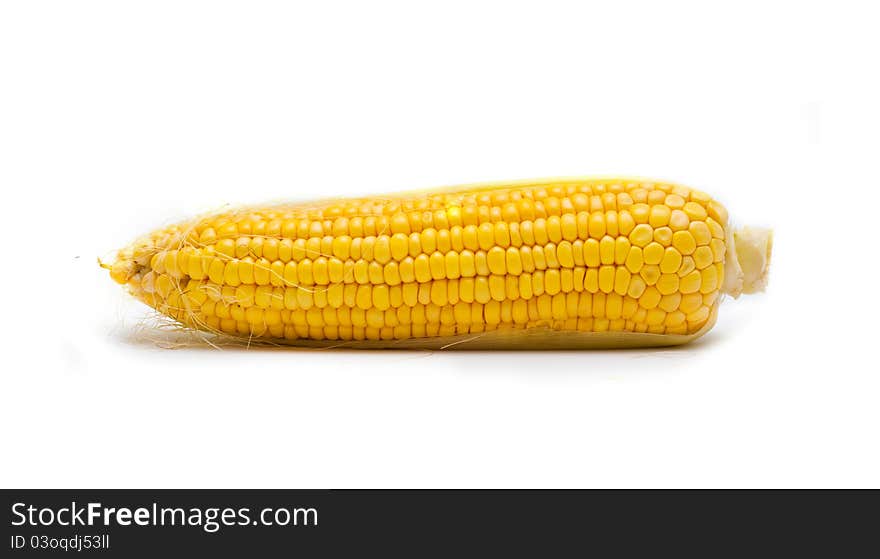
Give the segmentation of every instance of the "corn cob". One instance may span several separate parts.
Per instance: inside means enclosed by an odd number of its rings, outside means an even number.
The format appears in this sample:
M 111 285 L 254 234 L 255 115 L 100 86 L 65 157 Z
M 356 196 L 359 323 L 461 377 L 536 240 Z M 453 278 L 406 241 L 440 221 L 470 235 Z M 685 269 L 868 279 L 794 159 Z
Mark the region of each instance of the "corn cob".
M 109 275 L 143 302 L 185 326 L 214 334 L 295 345 L 370 348 L 573 348 L 681 345 L 702 335 L 713 326 L 721 297 L 764 290 L 773 235 L 766 229 L 731 230 L 726 209 L 704 193 L 676 184 L 626 179 L 551 179 L 464 186 L 416 193 L 244 208 L 201 217 L 153 232 L 119 251 Z

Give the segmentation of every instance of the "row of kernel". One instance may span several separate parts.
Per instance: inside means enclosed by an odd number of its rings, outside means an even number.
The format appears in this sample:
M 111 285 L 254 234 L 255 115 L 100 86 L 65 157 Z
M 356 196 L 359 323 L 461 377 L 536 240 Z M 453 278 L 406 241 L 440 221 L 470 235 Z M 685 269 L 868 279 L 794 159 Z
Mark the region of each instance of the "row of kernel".
M 515 300 L 529 300 L 546 296 L 565 296 L 570 303 L 583 289 L 560 291 L 550 281 L 545 292 L 541 283 L 537 284 L 534 292 L 530 283 L 490 278 L 478 281 L 439 281 L 428 284 L 409 284 L 394 287 L 336 286 L 326 290 L 311 291 L 300 288 L 240 287 L 232 288 L 194 282 L 182 289 L 175 289 L 167 282 L 157 281 L 160 298 L 146 301 L 150 304 L 193 311 L 197 309 L 210 316 L 231 309 L 271 309 L 276 311 L 318 308 L 350 308 L 386 310 L 421 304 L 443 305 L 475 302 L 483 304 L 493 301 L 508 304 Z M 667 312 L 678 310 L 688 314 L 698 311 L 701 306 L 710 307 L 717 299 L 717 290 L 685 292 L 665 290 L 662 283 L 656 286 L 646 286 L 643 281 L 635 279 L 622 300 L 623 293 L 591 290 L 581 296 L 580 304 L 595 304 L 597 309 L 603 309 L 606 299 L 612 308 L 616 308 L 625 300 L 632 300 L 647 311 L 658 308 Z
M 307 313 L 312 318 L 332 324 L 349 321 L 351 316 L 364 316 L 366 312 L 376 320 L 407 323 L 411 320 L 420 321 L 420 309 L 454 308 L 457 322 L 495 321 L 496 311 L 504 316 L 509 312 L 515 316 L 514 322 L 521 323 L 531 320 L 563 319 L 572 317 L 617 318 L 632 318 L 653 324 L 661 317 L 668 320 L 666 325 L 675 326 L 685 321 L 696 322 L 703 320 L 705 311 L 716 301 L 716 297 L 697 294 L 682 295 L 678 293 L 664 296 L 647 290 L 642 297 L 636 298 L 615 294 L 576 292 L 540 295 L 530 299 L 473 301 L 437 299 L 433 297 L 408 301 L 393 307 L 383 305 L 371 306 L 368 301 L 358 301 L 355 306 L 319 306 L 294 304 L 288 305 L 286 300 L 279 300 L 279 304 L 268 307 L 205 300 L 198 306 L 195 301 L 183 302 L 183 298 L 168 298 L 165 310 L 175 311 L 198 312 L 205 316 L 215 316 L 271 324 L 290 321 L 291 312 Z M 466 308 L 469 314 L 463 314 Z
M 216 300 L 222 299 L 249 302 L 261 306 L 269 306 L 273 297 L 289 301 L 288 305 L 311 306 L 325 306 L 355 305 L 357 300 L 381 300 L 382 304 L 397 305 L 399 301 L 427 300 L 482 300 L 527 299 L 536 295 L 586 291 L 590 293 L 615 293 L 639 297 L 646 291 L 651 292 L 655 290 L 662 295 L 699 293 L 706 294 L 717 291 L 723 278 L 723 264 L 719 263 L 702 270 L 692 270 L 684 276 L 661 272 L 659 266 L 645 266 L 636 276 L 623 266 L 604 266 L 597 268 L 554 269 L 512 276 L 491 275 L 468 278 L 431 280 L 424 282 L 409 282 L 390 285 L 381 283 L 373 284 L 335 283 L 328 286 L 278 286 L 243 284 L 234 286 L 211 283 L 191 283 L 188 292 L 201 291 Z M 172 290 L 175 284 L 166 276 L 159 276 L 159 290 L 164 297 Z M 152 291 L 156 286 L 147 286 L 145 281 L 145 291 Z
M 542 322 L 531 325 L 520 325 L 505 323 L 490 326 L 474 325 L 446 325 L 435 323 L 389 327 L 325 326 L 291 325 L 264 326 L 227 319 L 215 319 L 209 319 L 202 325 L 210 330 L 247 338 L 260 337 L 271 339 L 301 340 L 380 341 L 398 341 L 416 338 L 473 334 L 497 330 L 539 327 L 544 328 L 548 326 Z M 692 332 L 687 326 L 669 327 L 640 324 L 630 320 L 617 320 L 582 318 L 556 322 L 549 326 L 561 331 L 602 332 L 645 332 L 659 334 L 684 334 Z
M 632 320 L 652 325 L 678 326 L 686 323 L 701 324 L 708 318 L 710 306 L 700 306 L 692 310 L 655 307 L 647 310 L 632 299 L 585 295 L 562 294 L 555 296 L 544 295 L 529 301 L 491 301 L 485 304 L 460 302 L 455 304 L 439 305 L 431 303 L 383 310 L 372 307 L 367 309 L 343 307 L 339 309 L 318 308 L 287 310 L 244 308 L 237 305 L 209 307 L 199 311 L 202 315 L 266 325 L 289 324 L 374 326 L 379 327 L 403 324 L 439 322 L 445 324 L 497 324 L 501 322 L 520 324 L 576 318 L 599 318 Z
M 614 203 L 614 196 L 624 194 L 626 200 L 646 201 L 650 194 L 652 203 L 666 202 L 666 196 L 676 196 L 668 201 L 672 205 L 679 199 L 694 201 L 705 204 L 712 201 L 707 195 L 680 185 L 640 183 L 619 184 L 595 183 L 556 183 L 517 187 L 464 190 L 454 192 L 429 194 L 422 196 L 396 197 L 387 200 L 359 199 L 331 201 L 321 206 L 298 206 L 288 207 L 288 212 L 292 210 L 303 216 L 304 209 L 309 209 L 315 217 L 325 217 L 363 215 L 392 215 L 401 211 L 434 210 L 456 205 L 461 206 L 499 206 L 524 200 L 544 203 L 550 206 L 565 206 L 564 199 L 571 198 L 570 205 L 586 207 L 583 198 L 597 196 L 604 200 L 602 207 L 611 207 Z M 593 207 L 597 206 L 597 202 L 591 202 Z M 271 216 L 279 212 L 268 212 Z
M 269 306 L 271 297 L 283 296 L 284 300 L 298 301 L 300 306 L 310 305 L 353 306 L 357 298 L 378 297 L 392 306 L 401 301 L 432 298 L 475 300 L 528 298 L 545 292 L 555 294 L 561 292 L 579 291 L 627 294 L 637 298 L 647 290 L 657 290 L 662 296 L 678 292 L 683 294 L 698 293 L 707 294 L 717 291 L 723 278 L 723 264 L 719 263 L 701 270 L 693 269 L 685 275 L 662 272 L 659 266 L 644 266 L 638 274 L 633 274 L 624 266 L 602 266 L 598 268 L 584 268 L 540 270 L 515 276 L 490 275 L 467 278 L 430 280 L 423 282 L 398 282 L 393 285 L 385 283 L 336 283 L 326 286 L 279 285 L 275 286 L 266 285 L 240 284 L 235 286 L 218 284 L 211 282 L 201 283 L 191 282 L 188 291 L 201 291 L 218 300 L 222 297 L 228 300 L 253 301 L 258 305 Z M 164 297 L 174 288 L 174 281 L 163 275 L 155 283 Z M 151 292 L 157 288 L 144 280 L 144 290 Z
M 491 230 L 484 239 L 475 230 L 473 237 L 467 235 L 457 236 L 446 231 L 419 234 L 372 237 L 357 239 L 342 237 L 293 241 L 242 237 L 236 243 L 230 239 L 219 242 L 215 246 L 200 250 L 192 247 L 158 252 L 152 257 L 151 268 L 158 273 L 167 273 L 175 277 L 187 275 L 199 280 L 208 273 L 215 257 L 230 259 L 238 258 L 249 262 L 262 258 L 261 264 L 264 268 L 267 263 L 314 260 L 331 255 L 340 260 L 364 258 L 381 264 L 438 252 L 447 259 L 456 260 L 459 253 L 470 258 L 473 250 L 488 249 L 510 262 L 514 270 L 521 268 L 528 269 L 533 250 L 537 260 L 544 259 L 554 261 L 558 257 L 563 267 L 585 263 L 593 266 L 624 257 L 631 245 L 645 248 L 646 252 L 672 247 L 683 255 L 699 253 L 694 256 L 705 261 L 711 250 L 712 261 L 723 261 L 725 247 L 721 228 L 714 232 L 705 222 L 692 222 L 688 229 L 674 232 L 666 227 L 654 229 L 649 224 L 640 224 L 634 227 L 627 237 L 605 235 L 601 239 L 549 242 L 544 237 L 528 239 L 536 244 L 521 246 L 518 255 L 516 246 L 510 246 L 509 237 L 497 238 Z M 503 229 L 506 235 L 508 231 L 506 224 Z
M 377 281 L 371 285 L 365 281 L 361 283 L 334 283 L 327 286 L 304 286 L 294 282 L 271 285 L 236 284 L 232 285 L 213 282 L 189 281 L 187 293 L 199 292 L 216 300 L 256 301 L 256 305 L 269 306 L 271 296 L 306 305 L 354 305 L 358 292 L 363 300 L 373 290 L 384 301 L 387 292 L 389 304 L 396 305 L 400 301 L 428 298 L 429 293 L 435 299 L 442 297 L 454 300 L 460 297 L 466 299 L 506 299 L 527 298 L 544 293 L 579 291 L 627 294 L 638 298 L 649 287 L 654 288 L 662 295 L 677 293 L 711 293 L 717 291 L 723 278 L 723 263 L 718 263 L 700 270 L 694 268 L 694 263 L 682 258 L 678 273 L 664 273 L 660 265 L 643 265 L 637 275 L 624 266 L 601 266 L 597 268 L 549 269 L 514 275 L 492 275 L 453 279 L 428 279 L 424 282 L 395 280 L 392 284 Z M 174 290 L 181 290 L 177 281 L 166 275 L 156 275 L 151 272 L 142 279 L 142 289 L 149 293 L 157 291 L 164 297 Z
M 678 185 L 644 183 L 614 184 L 587 183 L 583 184 L 553 184 L 481 190 L 467 190 L 456 192 L 401 197 L 397 196 L 385 200 L 373 198 L 333 200 L 319 204 L 287 204 L 265 208 L 240 211 L 208 217 L 204 222 L 218 222 L 228 218 L 243 221 L 249 220 L 296 219 L 302 218 L 321 219 L 343 216 L 388 216 L 404 211 L 442 209 L 451 205 L 501 205 L 522 200 L 541 201 L 571 197 L 571 205 L 586 206 L 582 201 L 584 196 L 600 195 L 609 201 L 602 206 L 611 206 L 608 195 L 625 193 L 635 201 L 647 201 L 650 195 L 653 203 L 666 202 L 666 196 L 674 195 L 679 198 L 707 205 L 712 203 L 712 199 L 703 193 Z M 671 198 L 668 203 L 675 205 L 677 198 Z M 562 206 L 561 200 L 557 205 Z
M 241 285 L 308 286 L 341 283 L 366 283 L 396 285 L 402 283 L 492 275 L 518 275 L 536 271 L 588 267 L 598 273 L 601 268 L 614 265 L 623 266 L 632 274 L 643 273 L 647 281 L 658 272 L 684 276 L 695 270 L 703 270 L 724 260 L 725 248 L 723 243 L 697 247 L 686 256 L 675 246 L 666 247 L 654 241 L 642 247 L 632 245 L 626 237 L 613 238 L 605 236 L 602 240 L 570 243 L 566 241 L 553 245 L 502 249 L 494 246 L 490 251 L 434 252 L 384 264 L 374 261 L 318 257 L 314 260 L 288 261 L 245 258 L 224 259 L 216 256 L 193 257 L 187 258 L 188 277 L 197 280 L 209 279 L 215 284 L 236 286 Z M 184 278 L 176 265 L 173 269 L 167 264 L 175 260 L 172 255 L 154 268 L 153 273 L 165 273 L 174 278 Z
M 447 325 L 475 325 L 496 326 L 502 323 L 531 326 L 575 319 L 606 319 L 612 321 L 622 320 L 653 327 L 677 328 L 685 325 L 690 332 L 703 326 L 710 315 L 710 307 L 703 306 L 688 312 L 679 309 L 667 310 L 661 308 L 645 309 L 631 299 L 600 301 L 595 297 L 570 295 L 543 296 L 530 301 L 515 301 L 446 305 L 442 306 L 431 304 L 387 310 L 354 308 L 330 309 L 264 310 L 253 307 L 245 309 L 238 306 L 222 307 L 201 311 L 199 320 L 208 321 L 211 317 L 236 322 L 244 322 L 269 328 L 281 325 L 384 327 L 432 323 Z
M 588 196 L 584 195 L 561 199 L 549 198 L 543 202 L 533 202 L 527 198 L 499 206 L 479 205 L 450 206 L 430 211 L 400 212 L 389 215 L 341 216 L 330 219 L 321 218 L 317 219 L 299 218 L 266 220 L 257 217 L 207 221 L 195 229 L 200 244 L 207 245 L 223 239 L 245 236 L 304 239 L 333 235 L 367 236 L 371 235 L 419 232 L 427 228 L 446 229 L 453 227 L 477 226 L 496 223 L 560 219 L 581 214 L 611 215 L 632 213 L 637 221 L 644 215 L 654 222 L 667 221 L 678 223 L 685 217 L 695 220 L 704 220 L 710 217 L 721 223 L 726 223 L 726 213 L 720 205 L 713 203 L 706 205 L 694 201 L 689 202 L 680 196 L 659 191 L 652 191 L 636 198 L 627 193 Z
M 506 324 L 482 328 L 475 326 L 444 325 L 437 323 L 402 325 L 391 327 L 324 326 L 292 325 L 269 327 L 226 319 L 208 321 L 209 329 L 235 336 L 252 337 L 261 337 L 269 339 L 304 340 L 377 341 L 387 341 L 444 336 L 451 336 L 470 333 L 479 333 L 499 329 L 513 329 L 516 325 Z
M 297 261 L 331 255 L 344 260 L 348 258 L 374 260 L 383 263 L 432 252 L 471 251 L 524 246 L 558 245 L 574 252 L 585 251 L 585 256 L 611 250 L 615 242 L 633 244 L 641 247 L 654 242 L 664 247 L 673 246 L 684 254 L 691 254 L 699 246 L 711 246 L 714 251 L 723 250 L 723 230 L 712 231 L 704 222 L 694 222 L 685 230 L 675 231 L 668 227 L 654 228 L 647 224 L 639 224 L 629 231 L 629 237 L 605 235 L 600 238 L 562 240 L 562 235 L 535 234 L 530 228 L 527 237 L 509 235 L 513 227 L 501 223 L 497 227 L 442 231 L 429 230 L 420 234 L 371 237 L 353 239 L 347 236 L 305 240 L 244 239 L 237 242 L 227 240 L 216 244 L 212 254 L 228 257 L 262 256 L 270 260 Z M 199 251 L 188 249 L 158 253 L 154 259 L 154 269 L 161 271 L 160 267 L 179 269 L 190 267 L 198 273 L 197 262 L 188 262 Z
M 256 325 L 246 322 L 239 322 L 229 319 L 208 319 L 204 325 L 210 330 L 241 336 L 291 340 L 308 339 L 312 340 L 375 341 L 383 340 L 387 341 L 429 337 L 474 334 L 497 330 L 540 327 L 545 328 L 549 325 L 543 322 L 525 325 L 502 323 L 495 325 L 445 325 L 438 323 L 403 325 L 393 327 L 321 326 L 312 326 L 305 324 L 268 326 Z M 659 334 L 684 334 L 695 331 L 684 325 L 675 327 L 657 326 L 637 323 L 631 320 L 618 320 L 583 318 L 555 322 L 548 326 L 561 331 L 602 332 L 645 332 Z
M 284 262 L 333 256 L 344 260 L 348 258 L 374 260 L 383 263 L 434 252 L 469 251 L 539 246 L 551 244 L 580 243 L 573 250 L 583 249 L 589 251 L 599 247 L 597 243 L 617 242 L 620 238 L 641 247 L 653 242 L 665 247 L 673 246 L 684 254 L 690 254 L 700 246 L 710 246 L 714 252 L 724 249 L 724 229 L 710 218 L 706 221 L 688 222 L 680 227 L 658 226 L 626 220 L 626 225 L 615 222 L 613 230 L 608 230 L 601 214 L 583 214 L 565 219 L 533 222 L 488 224 L 440 230 L 429 229 L 419 233 L 372 236 L 352 238 L 346 235 L 294 240 L 256 237 L 240 237 L 236 239 L 224 239 L 201 251 L 193 247 L 159 252 L 153 257 L 152 267 L 161 272 L 167 268 L 170 273 L 187 273 L 198 277 L 200 265 L 204 265 L 205 256 L 216 255 L 228 258 L 263 257 L 270 261 L 279 260 Z

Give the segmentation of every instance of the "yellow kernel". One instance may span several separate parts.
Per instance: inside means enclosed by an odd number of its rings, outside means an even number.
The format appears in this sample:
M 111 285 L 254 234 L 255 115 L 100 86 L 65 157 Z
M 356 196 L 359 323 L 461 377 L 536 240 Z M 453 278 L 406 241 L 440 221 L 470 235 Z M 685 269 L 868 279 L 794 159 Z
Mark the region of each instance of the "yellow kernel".
M 578 296 L 577 316 L 581 318 L 588 318 L 592 317 L 592 295 L 588 293 L 583 293 Z
M 600 250 L 599 241 L 593 238 L 591 238 L 584 241 L 583 252 L 583 259 L 587 267 L 598 267 L 600 264 Z
M 533 283 L 532 274 L 526 273 L 519 276 L 519 284 L 518 289 L 520 296 L 524 299 L 528 299 L 532 297 L 534 293 L 533 294 L 532 281 Z
M 491 298 L 496 301 L 502 301 L 506 298 L 505 279 L 503 276 L 495 275 L 491 275 L 488 280 L 488 284 Z
M 682 255 L 690 255 L 696 250 L 697 244 L 691 232 L 683 230 L 674 232 L 672 240 L 672 244 Z
M 649 285 L 655 285 L 659 278 L 661 274 L 661 272 L 658 265 L 644 265 L 639 273 L 639 274 L 645 281 Z
M 431 267 L 429 261 L 429 257 L 425 254 L 420 254 L 414 261 L 414 272 L 416 281 L 423 283 L 431 280 L 432 278 Z
M 694 238 L 697 246 L 708 245 L 712 239 L 712 235 L 708 225 L 702 221 L 696 221 L 690 223 L 688 230 Z
M 659 265 L 662 273 L 669 274 L 677 272 L 682 262 L 682 255 L 673 247 L 666 247 L 663 257 Z
M 713 239 L 710 243 L 710 247 L 712 251 L 713 255 L 714 262 L 723 262 L 726 250 L 725 245 L 723 241 L 719 239 Z
M 547 269 L 547 264 L 545 255 L 544 246 L 538 245 L 532 248 L 531 255 L 532 261 L 536 269 Z
M 625 236 L 629 236 L 636 226 L 635 220 L 632 215 L 629 211 L 621 211 L 618 216 L 618 223 L 619 233 Z
M 584 259 L 583 246 L 584 242 L 579 239 L 571 243 L 572 261 L 574 267 L 581 266 L 585 265 Z
M 477 226 L 472 224 L 464 226 L 462 233 L 462 242 L 465 248 L 469 250 L 474 251 L 479 249 L 478 230 Z
M 648 310 L 645 320 L 645 323 L 649 326 L 658 326 L 662 325 L 666 317 L 667 313 L 659 308 L 655 308 Z
M 605 212 L 606 234 L 616 238 L 619 234 L 618 219 L 618 215 L 616 211 L 610 210 Z
M 542 295 L 537 298 L 536 304 L 538 317 L 541 320 L 548 321 L 553 319 L 553 299 L 548 295 Z
M 448 289 L 445 280 L 431 282 L 430 294 L 431 302 L 434 304 L 442 307 L 448 302 Z
M 672 312 L 678 309 L 681 301 L 682 295 L 678 291 L 673 293 L 665 294 L 662 296 L 658 306 L 663 310 L 667 312 Z
M 535 243 L 534 226 L 533 221 L 525 221 L 520 224 L 519 232 L 524 244 L 530 245 Z
M 445 256 L 439 251 L 434 251 L 429 258 L 429 265 L 432 279 L 437 280 L 446 278 L 445 271 Z
M 657 289 L 661 294 L 665 295 L 673 293 L 677 291 L 679 287 L 679 277 L 675 274 L 670 274 L 662 273 L 657 281 L 656 286 Z
M 562 240 L 562 234 L 560 216 L 552 215 L 547 218 L 547 234 L 550 241 L 554 243 L 557 243 Z
M 545 272 L 544 277 L 544 288 L 545 292 L 553 296 L 561 290 L 561 278 L 558 270 L 554 269 L 550 269 Z
M 699 293 L 689 293 L 683 295 L 679 305 L 679 309 L 686 314 L 692 313 L 701 307 L 703 303 L 702 295 Z
M 599 285 L 598 268 L 588 268 L 585 273 L 584 287 L 587 291 L 591 293 L 595 293 L 599 291 Z
M 702 281 L 702 275 L 698 270 L 694 270 L 681 278 L 679 285 L 679 290 L 684 294 L 689 294 L 698 292 L 700 290 Z
M 454 251 L 451 251 L 445 254 L 445 260 L 444 264 L 446 276 L 451 279 L 456 279 L 460 277 L 459 257 L 458 253 Z
M 617 294 L 622 295 L 626 294 L 628 290 L 631 277 L 631 273 L 623 266 L 616 267 L 614 282 L 614 290 Z
M 623 265 L 628 256 L 631 245 L 627 237 L 623 236 L 618 236 L 615 241 L 615 250 L 614 263 L 618 265 Z
M 686 320 L 686 315 L 679 310 L 669 311 L 663 324 L 669 328 L 674 328 L 685 324 Z M 669 329 L 666 333 L 672 333 Z M 686 333 L 686 330 L 678 333 Z
M 298 308 L 306 310 L 314 306 L 314 300 L 313 293 L 309 289 L 303 288 L 297 288 L 296 293 L 296 299 Z
M 502 275 L 506 273 L 506 253 L 504 249 L 497 246 L 495 246 L 487 251 L 487 262 L 490 273 Z
M 447 208 L 445 213 L 448 224 L 448 227 L 455 226 L 462 226 L 462 215 L 461 208 L 457 206 L 451 206 Z
M 417 232 L 409 234 L 408 241 L 408 255 L 413 258 L 417 257 L 418 255 L 422 254 L 421 233 Z
M 592 239 L 600 239 L 605 235 L 606 231 L 605 216 L 603 212 L 595 212 L 590 214 L 589 221 L 589 234 Z
M 513 301 L 511 310 L 513 322 L 516 324 L 526 324 L 528 321 L 528 313 L 526 300 L 521 299 Z
M 606 235 L 600 240 L 599 245 L 600 258 L 601 264 L 613 264 L 615 260 L 615 239 Z
M 568 241 L 573 241 L 578 238 L 578 229 L 575 215 L 569 213 L 561 216 L 561 230 L 563 238 Z
M 459 255 L 459 270 L 461 277 L 472 277 L 476 275 L 475 260 L 474 254 L 469 250 L 463 250 Z
M 726 224 L 728 220 L 728 214 L 726 209 L 719 203 L 713 200 L 708 203 L 708 213 L 709 217 L 717 222 L 722 224 Z
M 642 250 L 636 246 L 631 246 L 627 254 L 625 262 L 626 267 L 631 273 L 635 274 L 639 272 L 643 265 L 643 257 Z
M 511 243 L 511 233 L 510 226 L 505 221 L 500 221 L 494 224 L 494 232 L 495 244 L 503 248 L 508 248 Z
M 572 245 L 569 241 L 565 240 L 560 242 L 556 248 L 556 255 L 558 262 L 561 267 L 568 268 L 574 267 L 574 259 Z
M 691 256 L 684 256 L 682 259 L 682 263 L 677 272 L 680 277 L 684 277 L 692 271 L 696 269 L 696 266 L 694 260 Z
M 706 222 L 712 234 L 712 238 L 723 240 L 725 237 L 723 228 L 720 224 L 710 217 L 711 218 L 707 218 Z
M 627 295 L 632 298 L 637 299 L 643 294 L 647 287 L 645 281 L 639 276 L 631 276 L 629 284 L 627 291 Z
M 390 308 L 389 288 L 385 285 L 377 285 L 372 287 L 371 293 L 373 305 L 376 309 L 383 311 Z
M 356 304 L 359 309 L 365 310 L 369 309 L 372 305 L 371 286 L 366 284 L 357 286 L 356 297 Z
M 240 237 L 235 240 L 235 256 L 238 258 L 243 258 L 249 254 L 249 249 L 250 239 L 247 237 Z
M 698 324 L 702 323 L 708 319 L 710 312 L 709 307 L 705 306 L 701 306 L 700 308 L 691 313 L 687 313 L 687 321 L 691 323 Z
M 494 228 L 493 224 L 488 222 L 480 224 L 478 231 L 478 240 L 480 248 L 485 251 L 489 250 L 495 243 L 494 232 Z
M 519 275 L 523 269 L 519 250 L 513 247 L 509 247 L 505 252 L 506 258 L 506 268 L 508 274 Z M 569 255 L 571 250 L 569 244 Z
M 382 235 L 377 237 L 373 247 L 373 258 L 380 264 L 384 264 L 390 261 L 392 257 L 390 245 L 390 238 L 386 235 Z
M 615 267 L 610 265 L 604 265 L 599 268 L 598 279 L 600 290 L 605 293 L 609 293 L 614 290 L 615 280 Z
M 233 258 L 235 256 L 236 246 L 234 239 L 226 238 L 216 242 L 215 249 L 216 254 L 229 258 Z M 160 269 L 156 270 L 160 273 L 165 270 Z M 154 264 L 153 269 L 158 269 Z
M 474 300 L 479 303 L 484 304 L 490 300 L 491 298 L 488 279 L 484 276 L 479 276 L 475 278 L 474 287 Z
M 216 283 L 222 283 L 226 285 L 235 286 L 241 284 L 238 271 L 239 265 L 239 261 L 233 259 L 226 263 L 223 272 L 222 281 Z
M 630 208 L 630 212 L 636 224 L 644 224 L 648 223 L 651 209 L 649 205 L 643 202 L 640 202 L 635 204 Z
M 709 216 L 706 210 L 701 204 L 691 201 L 693 202 L 688 202 L 683 206 L 683 210 L 691 220 L 696 221 L 701 221 L 705 220 Z
M 418 302 L 418 284 L 414 283 L 405 283 L 402 287 L 402 297 L 404 302 L 407 307 L 411 307 L 415 306 Z
M 652 241 L 654 236 L 653 228 L 645 222 L 640 224 L 636 225 L 629 235 L 629 238 L 632 244 L 638 247 L 644 247 Z
M 312 271 L 314 283 L 318 285 L 326 285 L 329 283 L 328 260 L 322 256 L 314 260 L 312 264 Z
M 606 310 L 606 293 L 600 292 L 593 295 L 592 308 L 592 318 L 604 318 Z
M 719 280 L 717 268 L 713 266 L 710 266 L 702 270 L 701 275 L 701 283 L 700 292 L 704 294 L 710 293 L 714 291 L 718 288 L 718 280 Z
M 577 237 L 581 239 L 586 239 L 589 235 L 589 220 L 590 216 L 589 212 L 585 211 L 579 211 L 575 217 L 577 229 Z
M 685 205 L 686 201 L 683 197 L 677 194 L 668 194 L 664 200 L 664 204 L 672 209 L 680 209 Z
M 678 209 L 674 209 L 671 213 L 670 219 L 669 226 L 673 231 L 679 231 L 687 229 L 689 225 L 690 221 L 688 217 L 682 210 Z
M 444 254 L 452 249 L 452 244 L 451 231 L 444 229 L 437 232 L 437 251 L 444 253 Z
M 608 294 L 606 301 L 606 316 L 612 320 L 616 320 L 621 319 L 623 307 L 623 300 L 622 296 L 616 293 Z
M 437 247 L 437 231 L 431 227 L 422 231 L 419 237 L 420 246 L 423 252 L 429 254 L 434 252 Z
M 483 276 L 488 275 L 490 272 L 488 267 L 487 256 L 486 252 L 481 250 L 477 252 L 474 256 L 474 262 L 476 273 Z
M 201 246 L 208 246 L 212 245 L 217 242 L 217 235 L 215 229 L 208 227 L 202 231 L 200 235 L 198 241 Z
M 662 297 L 661 293 L 653 286 L 648 286 L 639 298 L 639 306 L 649 310 L 655 308 L 659 303 Z
M 664 205 L 655 205 L 651 207 L 648 223 L 656 229 L 668 225 L 671 214 L 670 208 Z
M 644 263 L 650 265 L 656 265 L 660 263 L 664 257 L 665 251 L 664 247 L 660 244 L 656 242 L 652 242 L 643 248 L 643 255 Z
M 692 255 L 697 268 L 701 270 L 706 268 L 714 262 L 714 254 L 709 246 L 699 246 Z

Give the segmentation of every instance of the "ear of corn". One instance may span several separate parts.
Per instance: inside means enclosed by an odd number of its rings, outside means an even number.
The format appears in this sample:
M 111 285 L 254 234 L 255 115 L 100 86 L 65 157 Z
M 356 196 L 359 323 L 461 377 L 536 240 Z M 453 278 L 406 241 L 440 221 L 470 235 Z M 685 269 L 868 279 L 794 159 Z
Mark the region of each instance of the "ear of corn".
M 111 277 L 145 303 L 186 326 L 217 334 L 301 345 L 346 345 L 352 347 L 488 348 L 621 347 L 683 344 L 703 334 L 713 325 L 722 293 L 737 296 L 764 288 L 772 239 L 769 230 L 745 229 L 733 234 L 725 208 L 703 192 L 669 183 L 622 179 L 552 179 L 481 185 L 377 197 L 245 208 L 206 216 L 154 232 L 120 251 L 110 270 Z

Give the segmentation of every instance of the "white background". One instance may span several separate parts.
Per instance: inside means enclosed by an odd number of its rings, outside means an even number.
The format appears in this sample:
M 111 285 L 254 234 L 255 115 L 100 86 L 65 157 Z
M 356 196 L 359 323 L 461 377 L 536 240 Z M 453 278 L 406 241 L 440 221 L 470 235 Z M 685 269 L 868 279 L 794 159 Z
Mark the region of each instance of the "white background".
M 880 486 L 877 247 L 880 240 L 878 34 L 869 2 L 435 2 L 5 2 L 0 9 L 0 184 L 3 190 L 2 319 L 3 360 L 0 381 L 0 486 L 97 487 L 774 487 Z M 145 320 L 147 309 L 131 300 L 96 264 L 133 237 L 160 225 L 229 203 L 390 191 L 498 179 L 618 173 L 663 178 L 702 188 L 723 201 L 738 222 L 775 227 L 776 241 L 770 288 L 767 294 L 725 302 L 716 328 L 700 342 L 679 349 L 614 352 L 466 353 L 169 349 Z

